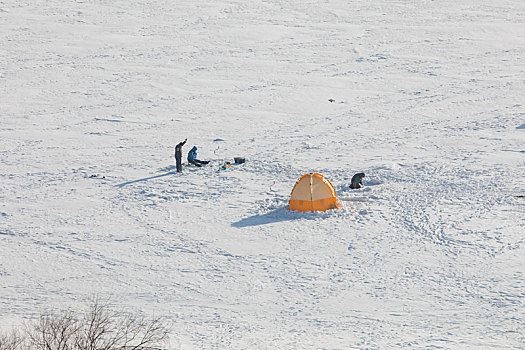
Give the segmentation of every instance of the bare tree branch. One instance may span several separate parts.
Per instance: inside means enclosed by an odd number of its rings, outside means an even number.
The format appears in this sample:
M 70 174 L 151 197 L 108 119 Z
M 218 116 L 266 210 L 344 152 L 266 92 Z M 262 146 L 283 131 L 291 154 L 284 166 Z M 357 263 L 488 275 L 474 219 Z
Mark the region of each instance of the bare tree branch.
M 168 326 L 162 319 L 154 317 L 150 319 L 112 311 L 108 303 L 95 299 L 89 307 L 88 311 L 78 317 L 70 310 L 58 315 L 43 314 L 35 321 L 26 325 L 25 332 L 21 333 L 14 331 L 8 335 L 0 335 L 0 350 L 96 350 L 151 349 L 155 346 L 162 345 L 168 338 Z

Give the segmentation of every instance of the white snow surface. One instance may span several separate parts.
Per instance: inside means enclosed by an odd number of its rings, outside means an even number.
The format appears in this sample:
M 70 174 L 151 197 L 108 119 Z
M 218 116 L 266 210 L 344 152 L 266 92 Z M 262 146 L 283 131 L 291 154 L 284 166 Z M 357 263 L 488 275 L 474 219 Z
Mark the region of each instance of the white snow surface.
M 354 349 L 431 348 L 454 349 L 520 349 L 525 342 L 525 2 L 521 0 L 476 1 L 456 0 L 197 1 L 193 0 L 0 0 L 0 327 L 8 329 L 43 312 L 83 308 L 92 296 L 111 298 L 115 308 L 164 317 L 173 325 L 168 349 Z M 294 183 L 304 173 L 319 172 L 334 184 L 341 208 L 321 213 L 288 212 L 287 203 Z M 173 146 L 187 137 L 184 154 L 197 144 L 199 158 L 212 160 L 202 169 L 185 165 L 182 174 L 174 171 Z M 348 189 L 353 173 L 366 172 L 363 189 Z M 220 164 L 239 155 L 248 162 L 220 171 Z

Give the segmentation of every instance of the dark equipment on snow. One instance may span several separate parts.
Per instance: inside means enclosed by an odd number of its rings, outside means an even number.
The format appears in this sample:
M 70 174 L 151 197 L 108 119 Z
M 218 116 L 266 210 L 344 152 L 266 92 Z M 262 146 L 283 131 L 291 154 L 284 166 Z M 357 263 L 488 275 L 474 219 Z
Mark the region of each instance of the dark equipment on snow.
M 241 164 L 245 163 L 245 158 L 243 157 L 234 157 L 234 162 L 237 164 Z

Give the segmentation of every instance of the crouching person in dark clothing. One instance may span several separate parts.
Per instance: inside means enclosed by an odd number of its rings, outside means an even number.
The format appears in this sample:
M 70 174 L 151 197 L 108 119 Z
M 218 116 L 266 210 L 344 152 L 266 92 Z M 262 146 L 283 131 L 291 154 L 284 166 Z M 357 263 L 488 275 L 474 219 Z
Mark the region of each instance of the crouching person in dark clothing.
M 208 161 L 202 161 L 198 159 L 197 158 L 197 148 L 195 145 L 189 152 L 187 157 L 188 163 L 195 165 L 195 166 L 200 167 L 204 164 L 208 164 L 210 162 Z
M 365 173 L 361 172 L 356 174 L 352 177 L 351 182 L 350 188 L 353 189 L 358 189 L 364 187 L 362 180 L 365 176 Z

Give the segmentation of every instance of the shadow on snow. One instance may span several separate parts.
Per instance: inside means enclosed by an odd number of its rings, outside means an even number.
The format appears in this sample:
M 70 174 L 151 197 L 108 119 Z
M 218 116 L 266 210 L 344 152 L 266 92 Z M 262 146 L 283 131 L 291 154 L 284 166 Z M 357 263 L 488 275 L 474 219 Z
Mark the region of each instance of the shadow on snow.
M 160 169 L 160 171 L 168 171 L 165 173 L 148 177 L 134 180 L 115 185 L 115 187 L 122 187 L 131 184 L 150 180 L 170 175 L 177 173 L 174 170 L 175 166 L 168 166 L 168 167 Z
M 324 212 L 305 212 L 289 211 L 286 207 L 283 207 L 270 211 L 264 214 L 258 214 L 248 217 L 242 219 L 238 221 L 231 224 L 232 227 L 243 228 L 243 227 L 258 226 L 281 222 L 303 219 L 310 220 L 314 220 L 330 216 L 331 210 Z

